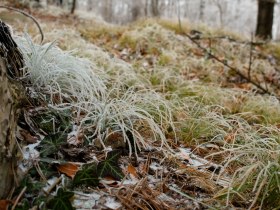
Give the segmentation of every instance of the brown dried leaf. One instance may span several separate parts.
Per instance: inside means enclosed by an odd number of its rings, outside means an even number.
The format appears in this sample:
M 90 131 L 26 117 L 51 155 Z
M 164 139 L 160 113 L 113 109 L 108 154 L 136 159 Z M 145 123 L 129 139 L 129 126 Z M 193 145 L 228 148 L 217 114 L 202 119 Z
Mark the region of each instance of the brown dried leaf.
M 137 170 L 135 167 L 130 164 L 129 164 L 127 168 L 127 171 L 128 173 L 136 178 L 138 177 Z
M 73 163 L 68 163 L 64 164 L 60 164 L 57 168 L 61 173 L 65 174 L 73 179 L 75 175 L 78 170 L 78 165 Z
M 36 143 L 37 141 L 38 140 L 39 140 L 38 136 L 32 136 L 29 131 L 23 129 L 22 128 L 19 132 L 23 140 L 29 143 Z
M 0 200 L 0 210 L 7 210 L 9 205 L 11 202 L 10 200 Z

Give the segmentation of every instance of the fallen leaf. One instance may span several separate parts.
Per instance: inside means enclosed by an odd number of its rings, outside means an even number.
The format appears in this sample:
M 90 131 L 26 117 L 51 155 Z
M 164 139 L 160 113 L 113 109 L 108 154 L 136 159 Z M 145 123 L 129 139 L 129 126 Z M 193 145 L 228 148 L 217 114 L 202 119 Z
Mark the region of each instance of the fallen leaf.
M 38 136 L 35 136 L 31 135 L 29 131 L 23 129 L 22 128 L 19 132 L 24 141 L 25 141 L 29 143 L 35 143 L 39 140 Z
M 119 185 L 118 184 L 118 183 L 113 177 L 107 176 L 103 178 L 100 180 L 100 183 L 104 185 L 104 184 L 112 187 L 115 186 Z
M 136 168 L 130 164 L 129 164 L 127 168 L 127 171 L 128 173 L 136 178 L 138 177 Z
M 0 210 L 7 210 L 8 209 L 8 205 L 12 202 L 11 201 L 7 200 L 0 200 Z
M 62 164 L 57 167 L 57 168 L 61 173 L 65 174 L 73 179 L 75 175 L 78 170 L 78 166 L 76 164 L 72 163 L 65 163 L 67 164 Z

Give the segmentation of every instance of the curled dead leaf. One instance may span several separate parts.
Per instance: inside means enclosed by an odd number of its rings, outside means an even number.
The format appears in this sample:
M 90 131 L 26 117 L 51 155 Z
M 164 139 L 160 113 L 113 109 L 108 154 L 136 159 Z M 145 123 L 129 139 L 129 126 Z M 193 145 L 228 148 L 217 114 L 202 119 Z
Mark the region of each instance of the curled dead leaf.
M 7 210 L 9 205 L 10 203 L 11 205 L 11 201 L 9 200 L 0 200 L 0 210 Z
M 130 164 L 129 164 L 127 168 L 127 172 L 132 176 L 135 178 L 137 178 L 138 177 L 137 170 L 135 167 Z
M 67 163 L 65 164 L 61 164 L 58 166 L 57 167 L 58 171 L 72 178 L 73 179 L 75 175 L 78 170 L 79 166 L 77 164 L 71 163 Z

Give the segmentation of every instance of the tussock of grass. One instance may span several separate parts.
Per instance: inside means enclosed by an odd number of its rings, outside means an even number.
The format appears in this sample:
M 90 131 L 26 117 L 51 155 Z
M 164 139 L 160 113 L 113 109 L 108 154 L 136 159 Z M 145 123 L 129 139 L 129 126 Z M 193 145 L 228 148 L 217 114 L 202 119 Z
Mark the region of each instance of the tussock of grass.
M 82 117 L 81 124 L 85 124 L 86 129 L 93 129 L 93 135 L 97 135 L 99 139 L 104 140 L 111 134 L 109 131 L 122 133 L 124 137 L 125 142 L 128 142 L 130 148 L 149 148 L 152 142 L 161 139 L 161 147 L 168 147 L 164 133 L 170 125 L 174 130 L 170 108 L 167 102 L 159 95 L 151 91 L 137 91 L 130 89 L 124 92 L 117 88 L 109 90 L 107 97 L 97 103 L 80 104 L 80 107 L 86 106 L 87 113 L 85 117 Z M 127 133 L 129 131 L 133 134 L 135 145 L 131 142 Z M 144 136 L 147 132 L 151 134 L 151 136 Z M 86 125 L 88 121 L 93 122 L 89 125 Z M 131 153 L 132 149 L 130 149 Z
M 48 103 L 51 108 L 58 110 L 69 110 L 76 111 L 78 116 L 80 129 L 91 131 L 90 135 L 88 139 L 98 140 L 106 147 L 103 141 L 113 132 L 118 132 L 123 134 L 124 141 L 128 143 L 130 150 L 130 154 L 138 148 L 149 148 L 154 141 L 161 140 L 160 149 L 169 148 L 164 132 L 171 127 L 174 131 L 171 108 L 168 101 L 154 91 L 134 88 L 129 88 L 124 81 L 130 74 L 117 76 L 116 72 L 112 73 L 112 70 L 122 69 L 122 65 L 132 71 L 130 66 L 119 60 L 110 59 L 106 53 L 99 55 L 98 62 L 102 59 L 109 61 L 113 67 L 107 66 L 103 66 L 107 71 L 86 59 L 77 58 L 73 54 L 61 51 L 54 43 L 50 43 L 40 46 L 33 43 L 28 36 L 25 40 L 21 40 L 19 44 L 23 52 L 26 65 L 27 74 L 36 90 L 46 94 Z M 133 139 L 130 139 L 128 132 L 132 133 Z M 148 132 L 149 136 L 144 135 Z
M 179 48 L 184 49 L 179 46 L 181 45 L 177 45 L 175 44 L 180 42 L 181 41 L 177 38 L 175 33 L 164 28 L 160 25 L 156 23 L 151 23 L 153 24 L 148 24 L 144 27 L 136 27 L 135 29 L 129 30 L 123 33 L 119 41 L 120 45 L 122 46 L 131 48 L 134 52 L 140 51 L 144 54 L 148 54 L 157 55 L 161 54 L 161 49 L 169 50 L 174 49 L 175 45 L 176 46 L 176 51 Z
M 185 112 L 187 113 L 185 117 L 178 122 L 178 126 L 180 129 L 178 132 L 180 139 L 188 143 L 188 144 L 192 143 L 198 144 L 209 141 L 213 139 L 223 139 L 232 128 L 231 123 L 227 121 L 219 110 L 222 108 L 215 106 L 206 106 L 199 102 L 191 99 L 184 100 Z
M 86 59 L 77 58 L 70 53 L 63 52 L 53 43 L 46 44 L 42 46 L 35 45 L 30 38 L 26 36 L 26 41 L 22 40 L 18 42 L 23 52 L 26 67 L 28 71 L 28 76 L 31 80 L 32 84 L 39 90 L 46 90 L 50 95 L 52 104 L 63 103 L 63 98 L 73 101 L 96 101 L 96 99 L 103 96 L 106 91 L 106 87 L 104 83 L 97 74 L 100 70 Z M 53 101 L 58 99 L 58 101 Z
M 278 100 L 274 97 L 273 97 L 253 96 L 255 97 L 250 97 L 243 103 L 241 111 L 244 112 L 249 112 L 253 113 L 261 120 L 257 121 L 266 125 L 270 125 L 271 124 L 276 125 L 280 123 L 280 105 Z
M 230 185 L 227 189 L 220 192 L 219 196 L 226 195 L 227 197 L 227 201 L 233 201 L 237 199 L 241 199 L 240 203 L 250 204 L 251 209 L 257 202 L 260 204 L 260 208 L 267 208 L 279 206 L 279 199 L 275 199 L 275 195 L 280 193 L 280 179 L 279 174 L 280 166 L 279 162 L 280 154 L 278 129 L 268 127 L 260 126 L 256 130 L 248 125 L 244 124 L 235 132 L 231 143 L 224 143 L 224 150 L 218 153 L 210 154 L 213 156 L 223 153 L 227 156 L 224 162 L 224 169 L 228 169 L 234 166 L 235 170 Z

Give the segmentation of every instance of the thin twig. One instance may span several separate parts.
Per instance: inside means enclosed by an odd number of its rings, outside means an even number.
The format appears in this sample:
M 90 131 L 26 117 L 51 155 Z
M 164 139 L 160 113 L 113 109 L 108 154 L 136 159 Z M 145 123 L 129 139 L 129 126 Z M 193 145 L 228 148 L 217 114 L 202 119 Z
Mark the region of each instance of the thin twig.
M 13 205 L 11 210 L 14 210 L 16 207 L 20 199 L 25 192 L 27 188 L 26 186 L 25 186 L 20 193 L 17 198 Z
M 193 37 L 193 39 L 200 40 L 210 40 L 208 39 L 215 40 L 224 39 L 229 41 L 230 42 L 234 42 L 234 43 L 247 45 L 250 44 L 254 46 L 266 45 L 269 42 L 267 41 L 239 41 L 229 36 L 206 36 L 200 35 L 202 36 Z
M 250 50 L 249 60 L 248 73 L 248 79 L 251 80 L 251 72 L 252 60 L 252 56 L 253 52 L 252 54 L 253 48 L 253 44 L 252 46 L 253 40 L 253 34 L 251 34 Z
M 206 48 L 202 47 L 200 43 L 195 40 L 188 34 L 183 31 L 181 24 L 181 22 L 179 22 L 179 28 L 181 32 L 181 34 L 185 35 L 190 41 L 194 43 L 197 47 L 205 52 L 211 58 L 222 64 L 233 71 L 239 76 L 243 79 L 247 81 L 247 82 L 252 84 L 264 93 L 276 97 L 279 101 L 280 99 L 280 97 L 275 95 L 275 94 L 271 92 L 265 87 L 264 87 L 256 82 L 252 80 L 245 75 L 238 69 L 229 65 L 226 61 L 219 58 L 215 55 L 207 50 Z
M 10 10 L 15 11 L 24 15 L 27 17 L 31 18 L 37 26 L 41 35 L 41 43 L 42 43 L 44 39 L 44 35 L 39 23 L 36 19 L 36 18 L 26 12 L 22 10 L 7 6 L 3 5 L 0 5 L 0 8 L 4 8 Z
M 49 195 L 51 191 L 52 191 L 54 187 L 58 185 L 62 180 L 62 175 L 54 181 L 45 192 L 45 189 L 44 192 L 46 195 Z
M 169 186 L 168 185 L 169 189 L 189 199 L 202 205 L 208 207 L 208 209 L 217 210 L 216 208 L 209 205 L 203 202 L 199 201 L 199 200 L 194 198 L 190 196 L 178 189 L 170 185 Z

